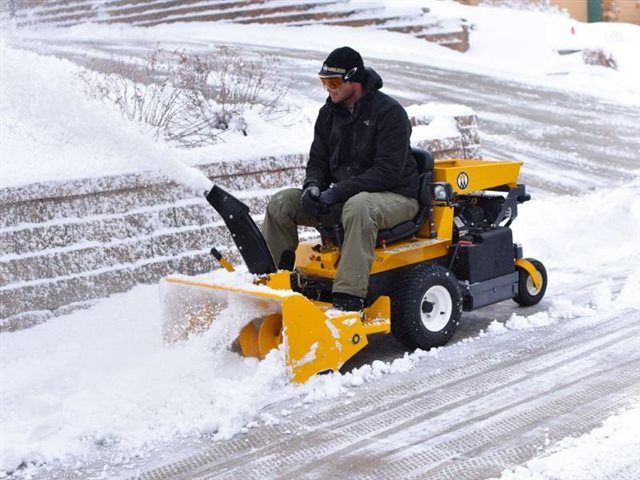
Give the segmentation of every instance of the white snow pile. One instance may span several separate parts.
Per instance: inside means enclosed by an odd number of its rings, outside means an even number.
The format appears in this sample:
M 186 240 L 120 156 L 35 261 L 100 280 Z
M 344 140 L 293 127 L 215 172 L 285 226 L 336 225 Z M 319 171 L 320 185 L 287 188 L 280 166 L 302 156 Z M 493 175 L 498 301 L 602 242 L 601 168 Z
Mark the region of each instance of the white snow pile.
M 2 187 L 21 185 L 43 180 L 63 180 L 144 171 L 161 172 L 187 185 L 192 185 L 198 192 L 211 187 L 210 181 L 196 170 L 187 167 L 178 158 L 176 152 L 163 143 L 155 140 L 149 131 L 144 131 L 143 126 L 123 118 L 119 113 L 87 95 L 77 75 L 79 68 L 69 61 L 42 56 L 8 47 L 4 41 L 0 41 L 0 80 L 2 96 L 0 131 L 0 153 L 2 172 L 0 183 Z
M 200 192 L 211 187 L 211 182 L 196 169 L 189 168 L 188 164 L 212 162 L 207 150 L 194 152 L 178 150 L 155 138 L 148 127 L 124 118 L 115 108 L 90 97 L 78 76 L 82 69 L 68 61 L 15 49 L 0 40 L 0 81 L 2 88 L 0 135 L 0 157 L 2 161 L 1 187 L 7 187 L 23 185 L 39 181 L 64 180 L 148 171 L 163 174 Z M 279 138 L 280 124 L 271 125 L 254 116 L 251 120 L 256 143 L 244 141 L 249 147 L 240 152 L 247 156 L 257 156 L 262 149 L 271 147 L 268 138 Z M 216 159 L 228 158 L 236 142 L 231 134 L 230 143 L 220 145 Z M 285 153 L 282 141 L 279 152 Z M 300 147 L 290 144 L 293 151 Z M 305 130 L 312 128 L 305 124 Z
M 461 105 L 442 104 L 434 102 L 430 102 L 422 105 L 411 105 L 406 108 L 409 118 L 423 125 L 414 126 L 412 130 L 411 141 L 414 145 L 421 141 L 429 141 L 437 139 L 457 138 L 460 135 L 455 118 L 460 116 L 473 115 L 474 113 L 471 108 Z
M 616 474 L 636 464 L 640 450 L 640 429 L 632 427 L 640 424 L 640 406 L 635 406 L 607 419 L 602 426 L 577 438 L 568 437 L 553 445 L 541 456 L 533 459 L 524 465 L 503 471 L 498 480 L 581 480 L 593 478 L 616 478 Z

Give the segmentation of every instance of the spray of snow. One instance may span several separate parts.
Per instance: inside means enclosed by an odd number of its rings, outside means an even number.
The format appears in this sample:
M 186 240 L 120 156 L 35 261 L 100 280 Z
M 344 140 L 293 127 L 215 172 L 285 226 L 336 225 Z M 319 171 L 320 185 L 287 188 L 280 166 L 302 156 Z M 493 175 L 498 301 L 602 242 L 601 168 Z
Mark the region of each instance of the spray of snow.
M 0 82 L 2 86 L 2 101 L 0 109 L 3 120 L 0 124 L 2 175 L 0 179 L 2 187 L 22 185 L 40 180 L 64 180 L 142 171 L 158 172 L 200 193 L 211 188 L 211 182 L 199 171 L 188 167 L 180 160 L 177 152 L 154 138 L 150 132 L 142 130 L 138 124 L 123 118 L 118 112 L 105 107 L 101 102 L 88 98 L 77 75 L 78 67 L 69 61 L 42 56 L 8 47 L 5 41 L 0 41 Z

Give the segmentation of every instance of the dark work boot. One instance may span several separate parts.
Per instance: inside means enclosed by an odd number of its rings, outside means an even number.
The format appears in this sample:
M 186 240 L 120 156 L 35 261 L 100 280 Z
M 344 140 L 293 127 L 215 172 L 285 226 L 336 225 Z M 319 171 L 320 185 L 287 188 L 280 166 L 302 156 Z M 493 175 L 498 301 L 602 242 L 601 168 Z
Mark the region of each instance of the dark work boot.
M 337 292 L 332 294 L 333 306 L 336 310 L 349 311 L 361 311 L 364 307 L 364 299 L 356 296 L 351 295 L 346 293 Z
M 283 270 L 292 271 L 295 265 L 295 252 L 291 250 L 286 250 L 282 252 L 278 267 L 279 270 Z

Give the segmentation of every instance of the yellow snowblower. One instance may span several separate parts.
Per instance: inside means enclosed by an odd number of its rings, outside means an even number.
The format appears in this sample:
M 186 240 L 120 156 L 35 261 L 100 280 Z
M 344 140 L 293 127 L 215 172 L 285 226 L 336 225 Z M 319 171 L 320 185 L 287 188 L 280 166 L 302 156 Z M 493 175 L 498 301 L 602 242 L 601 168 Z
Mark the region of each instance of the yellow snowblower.
M 391 333 L 409 349 L 428 349 L 444 345 L 454 334 L 462 313 L 511 298 L 522 306 L 534 305 L 543 298 L 547 285 L 547 275 L 544 265 L 535 259 L 524 258 L 521 245 L 513 243 L 510 225 L 516 217 L 518 205 L 530 199 L 523 185 L 517 183 L 521 162 L 481 160 L 434 160 L 426 151 L 412 149 L 418 165 L 420 183 L 419 196 L 420 210 L 413 220 L 379 232 L 365 309 L 359 313 L 334 310 L 330 301 L 331 288 L 340 256 L 341 232 L 339 225 L 320 230 L 320 240 L 299 244 L 293 270 L 278 269 L 246 205 L 216 185 L 205 197 L 223 218 L 254 280 L 248 284 L 244 280 L 249 274 L 228 273 L 215 279 L 175 275 L 165 278 L 161 284 L 164 309 L 163 332 L 166 341 L 173 342 L 209 328 L 222 311 L 238 305 L 235 322 L 237 330 L 232 333 L 243 356 L 263 358 L 272 348 L 282 348 L 291 380 L 300 383 L 320 372 L 338 370 L 367 344 L 369 335 Z M 233 272 L 231 264 L 214 248 L 212 253 L 226 270 Z

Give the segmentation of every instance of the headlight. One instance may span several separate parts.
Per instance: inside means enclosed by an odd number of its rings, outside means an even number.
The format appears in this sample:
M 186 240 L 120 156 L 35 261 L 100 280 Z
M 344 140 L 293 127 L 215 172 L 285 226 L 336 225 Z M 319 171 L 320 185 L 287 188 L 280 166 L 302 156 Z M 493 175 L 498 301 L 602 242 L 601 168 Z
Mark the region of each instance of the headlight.
M 445 201 L 447 196 L 446 188 L 442 185 L 435 185 L 433 191 L 433 196 L 435 200 L 441 201 Z
M 435 183 L 432 183 L 431 186 L 432 200 L 440 202 L 449 202 L 454 198 L 453 190 L 450 184 L 445 182 L 439 182 Z

